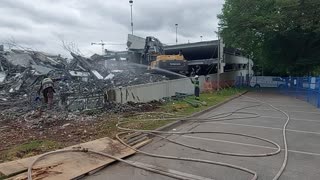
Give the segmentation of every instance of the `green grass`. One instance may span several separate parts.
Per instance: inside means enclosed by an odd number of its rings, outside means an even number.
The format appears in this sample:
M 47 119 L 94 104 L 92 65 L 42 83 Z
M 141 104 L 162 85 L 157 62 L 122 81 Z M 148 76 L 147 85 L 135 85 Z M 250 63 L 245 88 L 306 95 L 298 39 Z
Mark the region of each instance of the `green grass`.
M 159 113 L 148 114 L 148 113 L 138 116 L 129 117 L 124 119 L 128 123 L 121 125 L 128 128 L 136 129 L 151 130 L 156 129 L 174 121 L 175 120 L 165 120 L 167 121 L 159 120 L 151 120 L 154 119 L 163 119 L 175 117 L 181 117 L 189 115 L 206 109 L 212 106 L 222 102 L 235 95 L 241 93 L 245 91 L 245 89 L 239 89 L 229 88 L 227 89 L 223 89 L 218 92 L 208 93 L 202 93 L 200 96 L 200 100 L 201 104 L 197 107 L 190 105 L 187 101 L 194 103 L 196 103 L 194 96 L 187 97 L 186 99 L 177 101 L 172 101 L 167 103 L 163 105 L 158 109 Z M 160 113 L 169 113 L 173 115 L 166 115 Z M 136 120 L 146 120 L 140 122 Z
M 53 141 L 47 140 L 32 140 L 32 141 L 22 144 L 15 146 L 1 154 L 1 160 L 6 161 L 7 161 L 34 156 L 34 155 L 53 150 L 60 148 L 61 148 L 61 145 L 58 143 Z
M 180 115 L 184 116 L 193 114 L 193 113 L 201 111 L 226 100 L 234 95 L 241 93 L 245 91 L 245 89 L 239 89 L 230 88 L 226 89 L 223 89 L 218 92 L 208 93 L 204 93 L 200 94 L 200 102 L 202 102 L 202 106 L 200 103 L 199 107 L 194 107 L 185 101 L 191 101 L 189 102 L 195 103 L 194 96 L 187 97 L 185 100 L 174 101 L 170 102 L 165 105 L 161 107 L 162 111 L 177 114 L 175 115 Z
M 120 121 L 125 122 L 127 123 L 121 124 L 121 127 L 124 127 L 132 129 L 151 130 L 153 130 L 163 126 L 174 121 L 170 120 L 165 120 L 167 121 L 159 120 L 149 120 L 152 119 L 164 119 L 163 114 L 162 116 L 159 112 L 158 114 L 153 113 L 151 114 L 146 113 L 144 114 L 138 114 L 126 117 L 122 117 Z M 108 120 L 102 122 L 99 126 L 100 128 L 98 129 L 99 133 L 99 138 L 106 137 L 115 138 L 117 133 L 122 132 L 116 126 L 117 122 L 118 124 L 119 117 L 114 117 L 110 118 L 109 116 Z
M 140 121 L 128 120 L 128 123 L 127 123 L 122 126 L 129 128 L 135 129 L 148 130 L 153 130 L 163 126 L 169 123 L 173 122 L 173 120 L 154 120 Z
M 192 114 L 206 109 L 212 106 L 222 102 L 235 95 L 241 93 L 245 91 L 245 89 L 239 89 L 230 88 L 224 89 L 218 92 L 208 93 L 202 93 L 200 96 L 201 105 L 198 107 L 194 107 L 185 101 L 191 101 L 195 103 L 194 96 L 187 97 L 186 99 L 177 101 L 171 101 L 161 106 L 161 107 L 156 111 L 160 113 L 154 113 L 150 114 L 150 113 L 141 114 L 137 116 L 134 116 L 123 118 L 122 121 L 126 121 L 126 123 L 121 125 L 123 127 L 134 129 L 149 130 L 153 130 L 163 126 L 174 121 L 175 120 L 151 120 L 154 119 L 163 119 L 170 118 L 187 116 Z M 115 126 L 107 126 L 117 132 L 119 131 Z M 169 113 L 173 115 L 166 115 L 162 113 Z M 138 121 L 142 119 L 144 121 Z
M 101 138 L 106 137 L 115 138 L 116 134 L 117 134 L 118 130 L 116 126 L 118 119 L 115 117 L 108 117 L 108 119 L 101 122 L 98 128 L 97 129 L 98 133 L 98 137 L 96 138 Z
M 1 152 L 0 157 L 0 162 L 10 161 L 23 158 L 29 157 L 40 154 L 61 148 L 63 147 L 58 143 L 54 141 L 46 140 L 33 140 L 31 141 L 23 144 L 17 145 L 5 151 Z M 0 180 L 3 179 L 7 178 L 7 177 L 0 173 Z

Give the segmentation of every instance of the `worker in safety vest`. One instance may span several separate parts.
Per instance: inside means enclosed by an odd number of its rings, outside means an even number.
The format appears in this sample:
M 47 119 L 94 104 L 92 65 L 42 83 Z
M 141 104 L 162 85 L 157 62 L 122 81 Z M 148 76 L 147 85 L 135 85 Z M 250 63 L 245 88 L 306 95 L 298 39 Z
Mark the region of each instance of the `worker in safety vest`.
M 40 88 L 38 91 L 39 96 L 41 92 L 42 92 L 44 99 L 45 104 L 48 104 L 49 109 L 51 109 L 53 104 L 53 95 L 55 92 L 54 87 L 54 83 L 52 79 L 48 77 L 46 77 L 42 80 Z
M 208 76 L 206 76 L 204 84 L 204 92 L 212 92 L 213 88 L 212 83 L 210 80 L 210 77 Z
M 196 79 L 194 80 L 191 78 L 190 78 L 192 83 L 194 84 L 194 91 L 195 99 L 198 100 L 199 100 L 200 91 L 199 82 L 199 77 L 197 74 L 194 78 Z

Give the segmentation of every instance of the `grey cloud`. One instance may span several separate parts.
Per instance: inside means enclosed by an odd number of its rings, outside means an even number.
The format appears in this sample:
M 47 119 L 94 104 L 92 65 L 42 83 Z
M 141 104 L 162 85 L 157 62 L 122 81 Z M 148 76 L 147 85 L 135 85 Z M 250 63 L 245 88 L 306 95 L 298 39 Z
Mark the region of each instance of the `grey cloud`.
M 19 42 L 42 49 L 62 53 L 66 53 L 60 46 L 60 42 L 61 36 L 64 40 L 76 42 L 83 51 L 100 53 L 101 47 L 95 46 L 91 46 L 90 42 L 103 40 L 107 42 L 120 43 L 125 43 L 127 35 L 130 31 L 130 8 L 128 0 L 67 0 L 69 1 L 61 0 L 0 0 L 0 7 L 1 14 L 0 25 L 0 43 L 9 37 L 14 37 Z M 135 35 L 146 36 L 151 35 L 156 36 L 162 41 L 168 43 L 174 42 L 175 36 L 175 23 L 179 24 L 178 34 L 179 42 L 195 41 L 200 40 L 198 36 L 202 35 L 206 38 L 214 38 L 214 31 L 216 30 L 217 22 L 216 16 L 221 10 L 223 0 L 189 0 L 185 1 L 179 0 L 134 0 L 133 8 L 134 28 Z M 107 46 L 106 48 L 117 50 L 118 46 Z M 121 46 L 121 51 L 126 48 Z
M 191 0 L 187 1 L 163 1 L 156 3 L 153 1 L 148 1 L 145 5 L 138 4 L 134 12 L 135 25 L 135 29 L 139 31 L 158 31 L 161 29 L 165 30 L 171 33 L 175 33 L 175 24 L 178 23 L 178 29 L 179 35 L 186 39 L 192 39 L 197 38 L 201 35 L 208 37 L 214 36 L 214 32 L 216 28 L 217 22 L 216 16 L 221 10 L 222 5 L 222 1 L 218 1 L 206 0 L 198 1 Z
M 20 0 L 12 1 L 8 0 L 4 0 L 3 2 L 5 7 L 9 9 L 10 12 L 16 16 L 32 19 L 31 20 L 38 24 L 60 24 L 68 26 L 72 26 L 76 25 L 78 26 L 82 25 L 79 11 L 78 10 L 71 7 L 64 6 L 62 3 L 56 4 L 58 3 L 49 3 L 45 1 L 39 1 L 35 3 L 31 3 L 28 1 Z
M 5 28 L 12 29 L 16 30 L 14 29 L 24 29 L 29 30 L 30 27 L 28 23 L 28 20 L 20 18 L 8 17 L 6 18 L 0 18 L 0 26 L 1 24 L 0 28 Z

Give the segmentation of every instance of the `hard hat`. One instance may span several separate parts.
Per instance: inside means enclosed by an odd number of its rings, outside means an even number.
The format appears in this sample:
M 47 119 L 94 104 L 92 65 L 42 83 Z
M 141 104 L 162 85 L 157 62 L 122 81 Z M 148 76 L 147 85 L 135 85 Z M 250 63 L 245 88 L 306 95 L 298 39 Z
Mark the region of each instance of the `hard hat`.
M 195 78 L 199 78 L 198 74 L 197 76 L 196 74 Z

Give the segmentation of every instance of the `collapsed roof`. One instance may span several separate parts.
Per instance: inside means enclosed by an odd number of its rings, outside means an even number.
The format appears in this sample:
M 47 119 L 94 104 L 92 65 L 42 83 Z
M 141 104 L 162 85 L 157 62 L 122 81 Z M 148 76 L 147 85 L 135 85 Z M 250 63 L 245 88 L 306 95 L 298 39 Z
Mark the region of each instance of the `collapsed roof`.
M 64 94 L 75 96 L 80 96 L 86 93 L 104 93 L 106 89 L 154 82 L 166 80 L 169 78 L 158 74 L 150 74 L 146 69 L 129 62 L 121 60 L 103 60 L 103 57 L 88 58 L 72 53 L 71 54 L 74 59 L 68 60 L 60 56 L 50 55 L 41 52 L 31 51 L 12 50 L 10 51 L 4 51 L 0 52 L 0 102 L 8 102 L 12 100 L 22 99 L 31 101 L 39 88 L 40 83 L 44 76 L 48 76 L 57 81 L 55 83 L 55 88 L 57 96 Z

